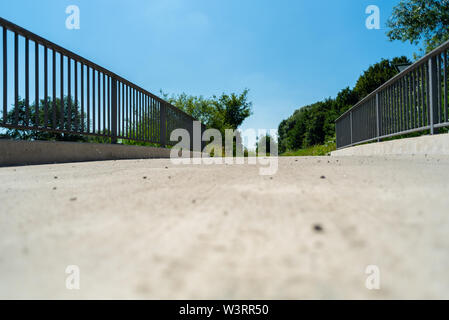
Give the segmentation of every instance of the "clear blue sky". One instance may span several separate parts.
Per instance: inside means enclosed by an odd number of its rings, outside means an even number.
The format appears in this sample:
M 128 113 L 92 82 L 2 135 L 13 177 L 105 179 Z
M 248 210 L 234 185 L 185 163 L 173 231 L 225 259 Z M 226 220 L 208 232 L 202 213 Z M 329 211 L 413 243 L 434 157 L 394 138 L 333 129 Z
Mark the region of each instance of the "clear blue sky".
M 158 94 L 160 89 L 166 92 L 209 96 L 249 88 L 254 114 L 243 124 L 242 128 L 268 129 L 277 128 L 279 123 L 299 107 L 337 94 L 339 90 L 347 86 L 353 86 L 361 72 L 382 58 L 390 58 L 400 55 L 411 57 L 416 48 L 399 42 L 389 42 L 385 34 L 385 23 L 393 8 L 400 0 L 256 0 L 23 0 L 0 1 L 1 16 L 68 49 L 73 51 L 149 90 Z M 372 4 L 377 5 L 381 12 L 381 30 L 368 30 L 365 26 L 365 8 Z M 73 4 L 80 6 L 81 30 L 69 30 L 65 28 L 66 7 Z

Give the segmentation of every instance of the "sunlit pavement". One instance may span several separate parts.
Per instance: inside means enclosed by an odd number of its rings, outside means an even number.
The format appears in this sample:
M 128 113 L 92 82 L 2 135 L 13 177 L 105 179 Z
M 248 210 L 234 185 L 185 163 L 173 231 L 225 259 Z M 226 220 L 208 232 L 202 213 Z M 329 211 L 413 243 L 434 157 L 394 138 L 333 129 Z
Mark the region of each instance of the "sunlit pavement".
M 449 196 L 449 157 L 381 157 L 371 158 L 319 157 L 315 158 L 279 158 L 279 170 L 274 176 L 261 176 L 256 165 L 174 165 L 168 160 L 132 160 L 0 168 L 0 298 L 123 298 L 212 299 L 397 298 L 449 298 Z M 68 265 L 79 269 L 79 290 L 72 285 L 73 276 Z

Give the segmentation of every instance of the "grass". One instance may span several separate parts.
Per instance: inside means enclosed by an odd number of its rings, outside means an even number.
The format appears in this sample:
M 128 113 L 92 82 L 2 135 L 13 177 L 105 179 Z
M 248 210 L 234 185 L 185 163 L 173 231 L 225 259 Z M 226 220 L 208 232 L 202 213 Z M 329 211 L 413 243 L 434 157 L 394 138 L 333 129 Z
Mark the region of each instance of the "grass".
M 324 156 L 331 152 L 332 151 L 336 150 L 336 144 L 334 143 L 327 143 L 329 144 L 322 145 L 318 145 L 303 149 L 301 149 L 293 151 L 288 151 L 280 155 L 281 156 Z

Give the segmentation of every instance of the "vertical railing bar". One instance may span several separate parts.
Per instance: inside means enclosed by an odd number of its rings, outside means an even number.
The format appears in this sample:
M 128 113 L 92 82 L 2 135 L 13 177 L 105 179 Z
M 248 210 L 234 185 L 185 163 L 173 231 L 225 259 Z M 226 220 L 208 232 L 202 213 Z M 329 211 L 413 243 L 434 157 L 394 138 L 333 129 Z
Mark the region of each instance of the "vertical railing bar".
M 419 84 L 420 82 L 419 69 L 417 69 L 413 72 L 415 72 L 415 108 L 416 126 L 417 128 L 420 127 L 420 112 L 419 107 L 420 101 L 419 90 L 420 86 Z
M 60 121 L 61 121 L 60 125 L 60 129 L 64 131 L 65 125 L 65 111 L 64 92 L 64 56 L 61 52 L 60 55 L 60 100 L 61 98 L 60 105 L 61 103 L 60 110 L 61 108 L 60 115 Z
M 443 122 L 449 121 L 448 114 L 448 101 L 447 84 L 447 51 L 444 51 L 444 58 L 443 56 L 444 62 L 444 118 Z
M 108 136 L 112 136 L 110 135 L 113 134 L 112 126 L 112 108 L 111 101 L 112 97 L 111 90 L 111 78 L 108 76 L 106 76 L 107 88 L 107 92 L 106 96 L 107 98 L 106 115 L 106 120 L 107 130 Z
M 408 117 L 408 129 L 412 129 L 413 127 L 413 117 L 412 98 L 413 85 L 412 78 L 412 74 L 410 73 L 407 75 L 408 79 L 408 96 L 407 94 L 408 100 L 408 113 L 407 111 Z
M 135 90 L 135 121 L 136 135 L 136 139 L 139 140 L 140 138 L 140 134 L 139 119 L 140 115 L 139 110 L 139 92 L 136 88 Z
M 388 134 L 390 129 L 389 128 L 389 116 L 390 96 L 390 89 L 388 86 L 385 90 L 385 133 Z
M 437 94 L 437 120 L 434 124 L 440 123 L 443 116 L 442 109 L 442 104 L 443 106 L 441 95 L 441 88 L 442 90 L 441 83 L 441 56 L 439 53 L 436 57 L 437 73 L 437 89 L 438 87 Z
M 140 128 L 141 140 L 144 140 L 144 129 L 143 112 L 143 94 L 141 91 L 139 95 L 140 109 Z
M 129 119 L 130 121 L 129 112 L 129 86 L 127 85 L 125 85 L 126 103 L 126 137 L 129 138 L 129 128 L 130 124 Z
M 141 140 L 144 140 L 144 134 L 143 117 L 143 96 L 142 92 L 139 91 L 139 95 L 140 113 L 140 136 Z
M 151 131 L 152 129 L 151 120 L 151 98 L 149 95 L 147 96 L 148 106 L 147 120 L 148 122 L 148 140 L 150 143 L 152 139 L 152 135 Z
M 388 108 L 387 110 L 388 102 L 388 88 L 385 88 L 383 92 L 383 111 L 384 117 L 383 124 L 384 122 L 383 129 L 383 135 L 386 135 L 388 131 Z
M 121 97 L 122 101 L 121 106 L 122 117 L 121 118 L 122 123 L 121 124 L 121 136 L 125 136 L 125 89 L 124 84 L 125 83 L 121 82 Z
M 434 120 L 433 115 L 434 104 L 433 106 L 434 100 L 433 90 L 434 86 L 434 74 L 433 69 L 434 61 L 431 57 L 428 62 L 428 80 L 429 80 L 427 88 L 428 94 L 428 110 L 429 116 L 428 114 L 430 129 L 430 134 L 433 135 L 434 133 Z
M 117 118 L 118 116 L 117 125 L 118 123 L 117 130 L 117 136 L 121 136 L 121 84 L 119 81 L 116 89 L 117 91 Z
M 152 104 L 152 138 L 153 142 L 157 141 L 156 132 L 156 107 L 154 98 L 151 98 Z
M 404 93 L 404 101 L 403 105 L 401 109 L 401 113 L 400 118 L 402 123 L 401 128 L 401 130 L 406 130 L 407 128 L 407 102 L 408 82 L 408 77 L 406 76 L 403 77 L 404 90 L 403 95 Z M 389 133 L 395 133 L 399 131 L 393 130 L 393 131 Z M 393 113 L 393 118 L 395 118 L 394 114 Z
M 112 135 L 111 136 L 111 143 L 116 145 L 117 141 L 117 107 L 118 103 L 117 88 L 117 80 L 110 77 L 109 76 L 108 85 L 112 85 L 109 88 L 110 96 L 109 94 L 110 100 L 111 113 L 110 118 Z
M 149 121 L 149 97 L 145 94 L 144 93 L 145 109 L 144 117 L 145 119 L 145 135 L 147 143 L 150 139 L 150 135 L 149 132 L 150 128 Z
M 39 102 L 40 104 L 39 97 L 39 45 L 36 41 L 35 44 L 35 127 L 39 127 Z
M 103 112 L 102 116 L 103 120 L 103 135 L 105 135 L 107 134 L 106 121 L 106 89 L 107 91 L 106 77 L 104 73 L 103 72 L 102 82 L 103 86 L 102 87 L 102 96 L 103 100 L 102 102 L 103 108 Z
M 57 114 L 56 113 L 56 107 L 57 109 L 56 102 L 56 52 L 53 48 L 52 53 L 52 110 L 53 108 L 52 116 L 52 120 L 53 124 L 52 125 L 53 129 L 56 129 L 57 124 L 56 121 Z
M 157 123 L 158 125 L 157 116 L 158 115 L 157 108 L 157 101 L 153 98 L 152 97 L 153 111 L 152 119 L 153 121 L 153 142 L 155 142 L 159 141 L 158 136 L 158 132 Z
M 137 97 L 138 103 L 137 101 L 138 109 L 138 118 L 137 122 L 138 126 L 138 139 L 141 140 L 143 139 L 142 134 L 142 107 L 141 94 L 140 90 L 138 91 L 137 92 Z
M 143 129 L 143 140 L 147 141 L 147 129 L 146 112 L 146 93 L 145 95 L 142 91 L 142 97 L 143 109 L 142 113 Z
M 426 107 L 425 98 L 426 100 L 425 91 L 425 83 L 426 79 L 425 74 L 425 69 L 423 64 L 420 68 L 421 82 L 421 99 L 422 107 L 421 111 L 422 117 L 422 126 L 426 126 L 427 125 L 426 118 Z
M 382 133 L 381 120 L 382 122 L 382 95 L 383 91 L 379 91 L 377 94 L 378 98 L 378 114 L 379 118 L 378 120 L 379 130 L 378 137 L 380 137 Z
M 395 103 L 395 107 L 396 111 L 394 115 L 394 117 L 396 120 L 395 132 L 399 132 L 403 130 L 402 123 L 402 106 L 401 101 L 402 87 L 400 79 L 396 83 L 395 88 L 396 86 Z
M 29 69 L 29 38 L 26 38 L 25 41 L 25 106 L 26 110 L 25 115 L 25 125 L 29 127 L 30 113 L 30 104 L 29 106 L 30 99 L 29 84 L 30 86 Z
M 7 31 L 6 27 L 3 27 L 3 41 L 2 39 L 3 47 L 3 123 L 6 124 L 7 122 Z
M 394 106 L 394 84 L 392 84 L 391 87 L 391 115 L 390 113 L 391 121 L 391 133 L 394 133 L 395 131 L 395 123 Z
M 166 112 L 167 110 L 165 104 L 161 101 L 159 101 L 160 111 L 160 143 L 162 147 L 165 147 L 166 143 Z
M 405 107 L 406 105 L 405 114 L 405 121 L 406 119 L 405 128 L 403 129 L 407 130 L 409 129 L 410 119 L 409 109 L 410 109 L 409 105 L 410 101 L 409 99 L 410 89 L 410 78 L 408 73 L 405 77 L 406 79 L 406 92 Z
M 74 112 L 75 110 L 74 119 L 75 123 L 74 128 L 75 132 L 78 132 L 79 127 L 78 124 L 78 110 L 79 106 L 78 101 L 78 61 L 74 59 Z
M 128 109 L 129 115 L 129 138 L 133 140 L 135 132 L 134 127 L 134 114 L 133 109 L 134 111 L 133 96 L 133 88 L 130 86 L 128 87 L 129 91 L 129 111 Z
M 68 110 L 67 129 L 70 133 L 72 130 L 72 105 L 71 86 L 71 57 L 68 56 L 67 59 L 67 76 L 68 80 L 67 85 L 68 89 L 67 92 Z
M 411 73 L 410 71 L 411 79 L 411 84 L 412 82 L 411 91 L 411 119 L 412 117 L 411 129 L 417 128 L 416 127 L 416 118 L 415 95 L 416 88 L 415 75 L 413 70 Z
M 136 139 L 137 139 L 137 122 L 136 120 L 137 116 L 136 99 L 136 91 L 133 87 L 132 89 L 133 93 L 132 114 L 133 120 L 133 138 Z
M 399 123 L 398 118 L 398 83 L 394 83 L 392 87 L 393 87 L 393 105 L 392 103 L 393 109 L 393 114 L 392 112 L 393 120 L 393 132 L 398 132 L 398 127 Z
M 90 133 L 90 68 L 87 64 L 86 67 L 86 114 L 87 112 L 86 121 L 86 129 L 87 133 Z
M 379 93 L 376 93 L 376 106 L 375 104 L 376 110 L 376 133 L 377 141 L 379 142 L 380 125 L 379 122 Z
M 80 105 L 81 113 L 81 117 L 80 122 L 81 128 L 80 132 L 85 132 L 85 118 L 84 105 L 85 107 L 84 100 L 84 65 L 81 61 L 80 65 L 80 69 L 81 75 L 80 73 L 81 80 L 81 84 L 80 82 L 81 88 L 80 86 L 81 102 L 81 107 Z
M 123 82 L 121 83 L 122 101 L 121 111 L 122 113 L 122 128 L 121 135 L 124 136 L 126 135 L 125 130 L 125 86 Z
M 407 120 L 406 116 L 407 110 L 407 79 L 404 75 L 401 79 L 401 129 L 402 131 L 406 130 L 407 126 Z
M 407 75 L 403 77 L 403 81 L 404 85 L 403 90 L 403 129 L 404 131 L 407 130 L 408 126 L 408 91 L 409 87 L 408 83 L 408 79 Z
M 14 116 L 14 123 L 17 127 L 19 120 L 19 68 L 19 60 L 18 62 L 19 56 L 19 50 L 18 45 L 19 47 L 18 34 L 14 32 Z
M 353 113 L 351 110 L 350 115 L 350 130 L 351 144 L 353 144 L 353 123 L 352 119 L 353 117 Z
M 96 97 L 96 93 L 95 89 L 96 85 L 96 80 L 95 78 L 96 70 L 92 68 L 92 133 L 96 134 L 96 105 L 95 101 Z
M 142 91 L 141 95 L 142 105 L 141 111 L 142 117 L 141 122 L 142 120 L 142 140 L 146 141 L 146 126 L 145 109 L 145 98 L 146 98 L 144 93 Z
M 46 46 L 43 47 L 44 51 L 44 100 L 44 123 L 45 123 L 44 127 L 49 127 L 48 107 L 48 50 Z
M 395 117 L 396 99 L 395 94 L 396 96 L 396 88 L 394 82 L 391 86 L 391 131 L 393 134 L 396 130 L 396 121 Z
M 97 71 L 98 81 L 98 122 L 97 133 L 101 135 L 102 135 L 101 126 L 101 88 L 101 75 L 100 71 Z M 104 105 L 104 100 L 103 103 Z

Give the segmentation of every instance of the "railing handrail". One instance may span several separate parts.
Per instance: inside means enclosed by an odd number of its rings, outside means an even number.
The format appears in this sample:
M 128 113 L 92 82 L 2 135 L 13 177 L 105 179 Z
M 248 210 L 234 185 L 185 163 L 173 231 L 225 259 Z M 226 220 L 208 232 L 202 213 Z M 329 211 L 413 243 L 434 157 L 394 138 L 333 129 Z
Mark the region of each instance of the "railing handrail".
M 404 70 L 396 75 L 380 86 L 357 103 L 352 107 L 346 111 L 335 120 L 336 123 L 342 118 L 355 109 L 364 103 L 368 100 L 372 98 L 379 92 L 393 83 L 398 79 L 406 75 L 414 70 L 418 67 L 425 63 L 431 58 L 441 53 L 446 50 L 449 46 L 449 40 L 444 43 L 421 58 L 409 66 Z
M 100 72 L 123 83 L 130 87 L 140 91 L 145 94 L 158 101 L 165 104 L 171 108 L 174 108 L 178 111 L 183 113 L 187 116 L 193 120 L 197 120 L 190 115 L 161 98 L 148 91 L 124 78 L 109 70 L 83 57 L 48 40 L 11 22 L 1 17 L 0 18 L 0 26 L 5 28 L 39 44 L 45 47 L 60 53 L 77 61 Z

